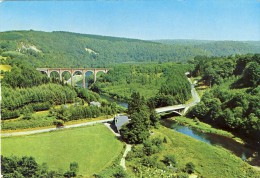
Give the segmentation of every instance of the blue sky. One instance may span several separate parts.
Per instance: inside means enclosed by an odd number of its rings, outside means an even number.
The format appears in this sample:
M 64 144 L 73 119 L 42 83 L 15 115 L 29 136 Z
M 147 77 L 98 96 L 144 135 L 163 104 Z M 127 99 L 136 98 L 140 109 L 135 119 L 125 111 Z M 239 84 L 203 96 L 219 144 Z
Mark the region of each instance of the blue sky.
M 45 31 L 68 31 L 89 34 L 93 34 L 143 39 L 147 40 L 156 39 L 191 39 L 214 40 L 260 40 L 260 0 L 159 0 L 147 0 L 139 1 L 135 0 L 113 1 L 104 1 L 101 0 L 97 1 L 4 1 L 0 3 L 0 21 L 1 19 L 0 31 L 19 30 L 27 30 L 31 29 Z

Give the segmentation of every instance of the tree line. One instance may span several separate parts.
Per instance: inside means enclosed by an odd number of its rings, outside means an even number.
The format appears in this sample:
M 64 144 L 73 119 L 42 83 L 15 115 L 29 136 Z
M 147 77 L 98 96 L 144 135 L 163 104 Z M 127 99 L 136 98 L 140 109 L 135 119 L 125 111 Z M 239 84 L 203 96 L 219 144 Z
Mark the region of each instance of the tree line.
M 28 156 L 19 157 L 13 156 L 8 157 L 6 156 L 2 156 L 1 154 L 1 171 L 4 177 L 7 178 L 14 178 L 38 177 L 59 178 L 64 178 L 76 177 L 79 169 L 78 163 L 74 162 L 70 163 L 70 169 L 66 172 L 50 170 L 48 169 L 48 165 L 45 163 L 41 164 L 41 165 L 36 162 L 34 157 Z

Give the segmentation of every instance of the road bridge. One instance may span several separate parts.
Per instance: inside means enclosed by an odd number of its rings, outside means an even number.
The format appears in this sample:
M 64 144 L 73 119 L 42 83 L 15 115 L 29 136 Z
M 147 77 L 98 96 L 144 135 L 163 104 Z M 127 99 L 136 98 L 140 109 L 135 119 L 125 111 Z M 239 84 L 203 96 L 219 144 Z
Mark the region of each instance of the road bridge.
M 69 72 L 71 76 L 71 85 L 73 85 L 73 76 L 76 72 L 80 72 L 83 76 L 83 84 L 82 82 L 84 89 L 86 84 L 85 81 L 85 74 L 88 72 L 92 72 L 94 76 L 94 84 L 96 81 L 98 71 L 99 72 L 107 73 L 110 70 L 107 68 L 37 68 L 36 70 L 40 71 L 41 72 L 46 73 L 49 78 L 52 72 L 57 72 L 59 74 L 59 78 L 62 82 L 62 74 L 65 72 Z
M 170 112 L 174 112 L 180 115 L 182 115 L 181 112 L 188 106 L 184 105 L 181 104 L 181 105 L 168 106 L 164 107 L 156 108 L 155 110 L 159 115 L 159 113 Z
M 187 104 L 183 104 L 171 106 L 169 106 L 157 108 L 154 110 L 158 113 L 171 112 L 174 112 L 180 115 L 182 115 L 186 113 L 190 107 L 195 106 L 199 101 L 200 103 L 200 98 L 194 86 L 194 85 L 190 79 L 189 77 L 188 80 L 190 82 L 191 86 L 192 101 L 191 102 Z

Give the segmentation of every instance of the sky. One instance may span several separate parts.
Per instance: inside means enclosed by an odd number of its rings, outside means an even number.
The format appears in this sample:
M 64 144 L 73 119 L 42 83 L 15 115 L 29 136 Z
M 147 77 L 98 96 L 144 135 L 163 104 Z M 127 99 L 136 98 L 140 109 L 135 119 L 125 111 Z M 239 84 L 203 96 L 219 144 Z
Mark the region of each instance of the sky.
M 260 41 L 260 0 L 143 0 L 139 1 L 135 0 L 120 0 L 74 1 L 13 1 L 2 1 L 0 4 L 0 31 L 21 30 L 60 31 L 67 31 L 80 33 L 132 38 L 148 40 L 163 39 L 184 39 L 217 40 L 249 40 Z

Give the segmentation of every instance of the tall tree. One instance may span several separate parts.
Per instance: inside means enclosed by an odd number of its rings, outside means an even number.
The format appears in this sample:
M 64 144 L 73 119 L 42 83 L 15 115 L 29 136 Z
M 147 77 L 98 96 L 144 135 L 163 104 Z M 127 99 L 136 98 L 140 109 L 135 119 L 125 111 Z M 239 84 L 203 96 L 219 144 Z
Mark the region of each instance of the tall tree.
M 131 100 L 129 103 L 129 108 L 128 112 L 130 115 L 130 119 L 131 119 L 130 123 L 125 126 L 124 125 L 120 131 L 120 132 L 124 140 L 129 143 L 143 143 L 149 136 L 150 120 L 150 116 L 148 108 L 145 104 L 145 102 L 144 98 L 140 96 L 141 95 L 137 92 L 133 92 L 131 96 Z

